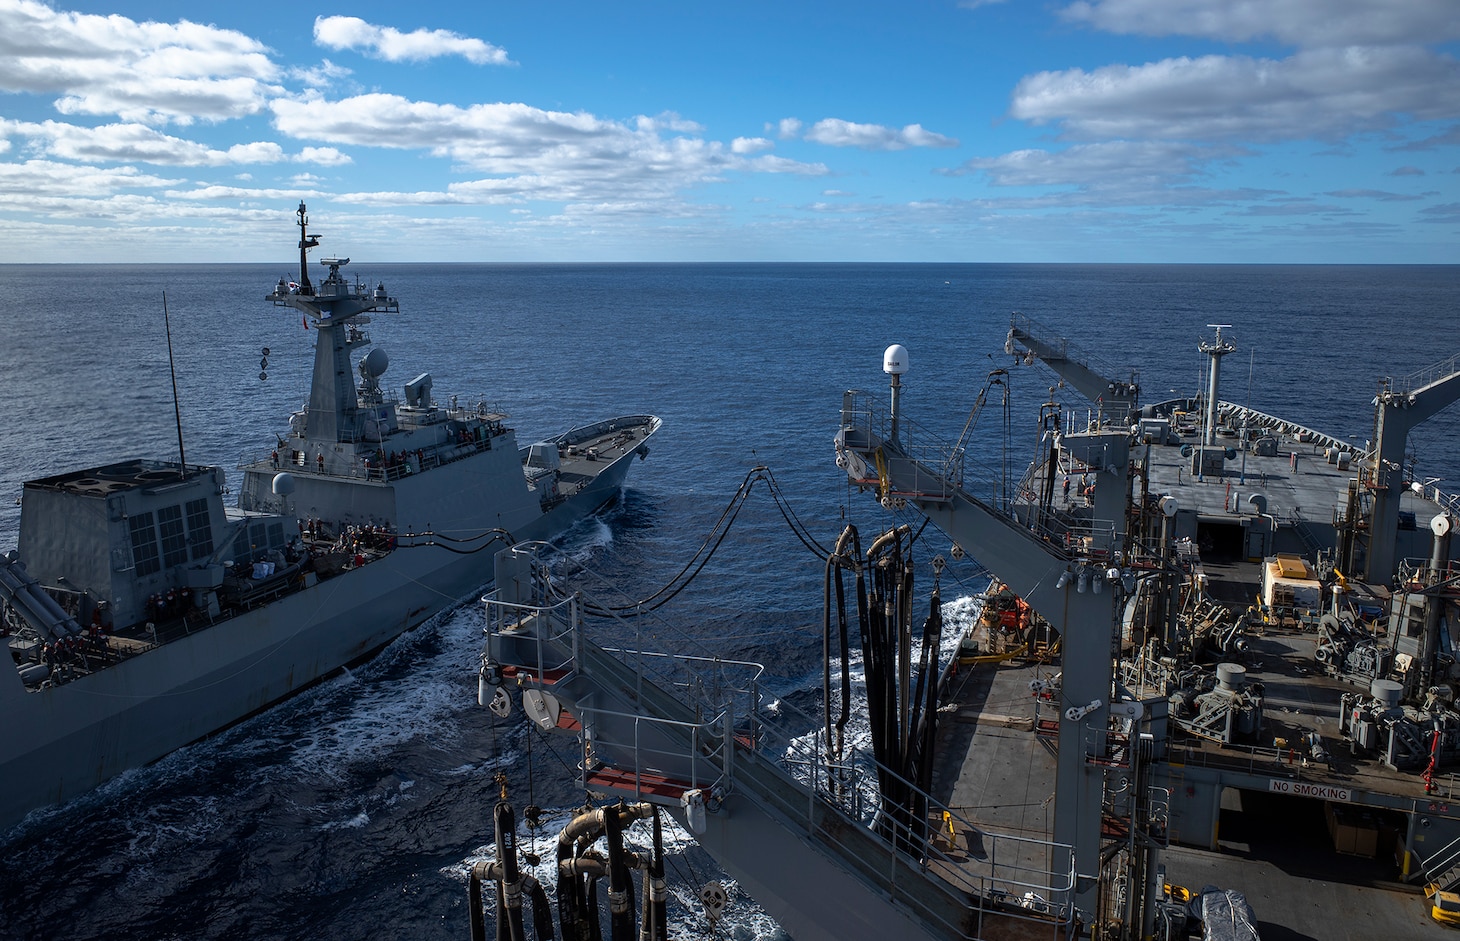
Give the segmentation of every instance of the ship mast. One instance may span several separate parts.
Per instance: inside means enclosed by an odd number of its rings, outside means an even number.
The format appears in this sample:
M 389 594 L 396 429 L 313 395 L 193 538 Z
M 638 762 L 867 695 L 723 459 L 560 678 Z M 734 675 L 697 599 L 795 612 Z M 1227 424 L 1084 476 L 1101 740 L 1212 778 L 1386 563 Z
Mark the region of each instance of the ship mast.
M 1218 416 L 1218 407 L 1220 384 L 1220 369 L 1221 359 L 1235 350 L 1235 344 L 1229 339 L 1223 337 L 1222 330 L 1231 324 L 1207 324 L 1216 329 L 1215 341 L 1202 341 L 1199 345 L 1200 351 L 1210 357 L 1209 381 L 1204 413 L 1204 433 L 1203 444 L 1210 448 L 1215 442 L 1215 434 Z
M 388 295 L 382 283 L 372 290 L 358 283 L 353 284 L 341 276 L 340 269 L 349 263 L 350 258 L 324 258 L 320 262 L 328 267 L 328 275 L 316 290 L 307 276 L 307 251 L 319 245 L 319 236 L 308 234 L 306 207 L 302 201 L 297 211 L 299 229 L 300 283 L 293 289 L 282 277 L 267 299 L 277 306 L 291 308 L 302 313 L 306 326 L 314 326 L 316 335 L 314 367 L 303 438 L 315 454 L 325 457 L 320 469 L 333 464 L 339 444 L 354 444 L 362 439 L 363 424 L 358 415 L 360 404 L 352 378 L 351 349 L 370 342 L 356 327 L 367 313 L 375 311 L 399 312 L 398 301 Z
M 299 249 L 300 277 L 300 293 L 307 296 L 313 294 L 313 288 L 307 273 L 307 253 L 308 249 L 319 246 L 318 236 L 308 236 L 307 231 L 308 220 L 305 204 L 302 200 L 297 211 L 300 238 L 298 244 Z

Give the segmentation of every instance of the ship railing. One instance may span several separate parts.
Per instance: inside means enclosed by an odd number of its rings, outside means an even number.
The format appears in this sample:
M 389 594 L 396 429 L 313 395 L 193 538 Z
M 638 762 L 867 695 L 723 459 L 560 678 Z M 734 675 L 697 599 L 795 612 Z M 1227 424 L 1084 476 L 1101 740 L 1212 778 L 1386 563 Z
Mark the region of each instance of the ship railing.
M 888 497 L 948 499 L 964 485 L 966 449 L 951 443 L 906 417 L 899 417 L 897 434 L 894 440 L 891 417 L 871 393 L 853 389 L 844 394 L 841 420 L 843 428 L 853 428 L 876 435 L 879 440 L 894 442 L 901 453 L 895 456 L 882 451 L 882 459 L 898 461 L 900 470 L 906 463 L 906 473 L 898 473 L 899 489 L 883 496 Z M 872 466 L 868 470 L 875 480 L 885 484 L 890 476 L 885 466 Z
M 1452 800 L 1460 796 L 1460 774 L 1449 772 L 1442 775 L 1434 775 L 1432 779 L 1430 796 L 1442 799 Z
M 689 721 L 592 707 L 579 703 L 580 722 L 593 729 L 592 747 L 594 755 L 615 757 L 614 767 L 631 775 L 635 800 L 642 800 L 649 784 L 646 774 L 657 778 L 667 774 L 677 786 L 689 790 L 702 789 L 717 798 L 733 791 L 733 735 L 730 724 L 732 713 L 727 709 L 703 721 Z M 586 759 L 581 768 L 584 788 L 592 787 L 587 776 L 594 770 Z M 633 732 L 624 739 L 616 738 L 609 730 L 629 727 Z M 685 742 L 685 747 L 655 747 L 653 742 Z M 719 773 L 712 776 L 701 776 L 707 767 Z M 631 756 L 632 763 L 622 760 L 625 755 Z
M 887 499 L 947 501 L 960 491 L 1009 517 L 1018 483 L 995 461 L 982 461 L 975 458 L 982 445 L 974 447 L 965 444 L 971 429 L 965 428 L 957 442 L 902 414 L 897 421 L 898 432 L 894 440 L 890 415 L 878 396 L 864 390 L 849 390 L 844 393 L 840 426 L 857 432 L 851 438 L 869 442 L 872 438 L 895 445 L 895 449 L 879 448 L 880 460 L 891 462 L 888 466 L 868 466 L 866 478 L 857 482 L 869 485 L 882 485 L 896 479 L 898 487 L 882 495 Z M 999 447 L 989 446 L 989 454 L 999 454 Z
M 1128 366 L 1117 367 L 1107 361 L 1103 361 L 1076 345 L 1068 338 L 1043 325 L 1022 313 L 1014 312 L 1011 316 L 1011 331 L 1026 337 L 1042 349 L 1036 355 L 1047 364 L 1055 361 L 1066 360 L 1077 364 L 1100 377 L 1129 376 L 1128 384 L 1132 386 L 1139 386 L 1139 372 Z
M 1402 586 L 1429 587 L 1446 583 L 1456 590 L 1460 590 L 1460 564 L 1453 560 L 1447 560 L 1442 568 L 1436 573 L 1432 573 L 1431 559 L 1423 558 L 1407 558 L 1400 561 L 1396 573 L 1397 583 Z
M 503 662 L 543 686 L 559 683 L 578 670 L 632 690 L 643 711 L 629 712 L 592 705 L 592 699 L 576 702 L 577 719 L 585 729 L 592 728 L 591 750 L 580 767 L 585 788 L 600 759 L 619 774 L 629 774 L 636 799 L 642 798 L 651 775 L 656 788 L 668 784 L 687 790 L 702 789 L 720 798 L 732 791 L 735 744 L 750 746 L 759 734 L 755 722 L 760 697 L 761 664 L 725 658 L 676 654 L 630 647 L 599 647 L 583 636 L 582 599 L 576 594 L 543 604 L 505 602 L 494 591 L 483 598 L 487 613 L 486 630 Z M 652 714 L 655 687 L 674 697 L 682 717 Z M 605 659 L 619 666 L 609 671 Z
M 637 754 L 651 768 L 657 763 L 683 768 L 684 751 L 645 743 L 670 737 L 656 731 L 690 733 L 694 757 L 719 772 L 719 786 L 756 801 L 838 858 L 842 864 L 931 922 L 943 925 L 949 937 L 981 937 L 984 920 L 999 917 L 1027 919 L 1050 927 L 1052 939 L 1073 925 L 1075 878 L 1072 849 L 1041 838 L 987 831 L 878 762 L 869 751 L 852 745 L 838 760 L 829 760 L 821 721 L 783 700 L 765 703 L 761 664 L 715 656 L 649 651 L 640 642 L 646 635 L 675 636 L 677 645 L 697 644 L 653 615 L 613 619 L 636 640 L 632 646 L 600 647 L 584 637 L 572 595 L 553 606 L 562 623 L 552 646 L 573 653 L 555 666 L 562 670 L 606 655 L 626 668 L 613 682 L 639 684 L 638 703 L 651 706 L 660 688 L 678 704 L 661 717 L 588 709 L 584 713 L 633 725 L 611 744 Z M 884 812 L 877 797 L 879 780 L 897 783 L 925 813 L 920 819 Z M 511 618 L 489 614 L 495 608 L 530 613 L 541 606 L 507 604 L 488 595 L 489 631 Z M 571 559 L 560 560 L 578 576 L 597 581 L 613 592 L 612 583 Z M 930 875 L 947 887 L 931 898 L 926 887 Z M 609 750 L 602 736 L 603 722 L 595 733 L 595 753 Z M 966 934 L 970 912 L 974 913 L 975 932 Z M 611 613 L 597 601 L 590 601 L 596 613 Z M 546 637 L 536 661 L 543 664 Z M 950 909 L 947 894 L 961 901 Z M 955 839 L 940 839 L 950 829 Z
M 1295 746 L 1288 748 L 1249 746 L 1238 743 L 1223 743 L 1220 753 L 1185 744 L 1171 743 L 1168 747 L 1168 764 L 1180 766 L 1204 767 L 1262 775 L 1269 775 L 1278 772 L 1294 780 L 1317 779 L 1321 771 L 1325 777 L 1328 770 L 1326 764 L 1306 758 L 1305 750 Z
M 1434 503 L 1452 515 L 1460 515 L 1460 494 L 1448 493 L 1442 490 L 1434 483 L 1426 483 L 1418 481 L 1411 485 L 1411 491 L 1417 494 L 1421 498 Z
M 761 683 L 765 668 L 763 664 L 737 659 L 615 647 L 601 647 L 603 651 L 634 667 L 636 679 L 652 679 L 669 689 L 678 691 L 679 698 L 700 713 L 730 714 L 746 724 L 745 734 L 752 738 L 759 734 L 758 716 L 762 703 Z
M 1394 394 L 1405 395 L 1418 391 L 1460 371 L 1460 354 L 1455 354 L 1448 358 L 1400 378 L 1387 380 L 1388 390 Z
M 1251 429 L 1256 428 L 1268 429 L 1310 446 L 1310 453 L 1326 449 L 1332 449 L 1343 452 L 1349 452 L 1359 459 L 1372 457 L 1372 452 L 1357 448 L 1354 444 L 1333 436 L 1260 411 L 1247 406 L 1219 400 L 1218 409 L 1230 423 L 1239 427 L 1244 423 Z
M 667 730 L 688 729 L 694 733 L 686 749 L 664 752 L 681 758 L 675 767 L 684 767 L 684 762 L 706 761 L 720 770 L 712 786 L 724 794 L 734 788 L 734 743 L 751 749 L 762 735 L 761 721 L 763 665 L 755 662 L 721 657 L 665 652 L 636 647 L 595 647 L 601 653 L 630 669 L 638 700 L 647 703 L 646 688 L 651 684 L 670 694 L 693 720 L 652 717 L 645 719 Z M 585 639 L 578 642 L 580 654 L 594 645 Z M 618 715 L 604 710 L 592 710 L 600 715 Z
M 760 755 L 783 767 L 804 789 L 803 795 L 783 791 L 772 795 L 777 810 L 812 839 L 836 851 L 846 847 L 843 860 L 900 903 L 915 909 L 922 918 L 942 925 L 951 937 L 983 937 L 983 925 L 992 917 L 1026 918 L 1052 926 L 1052 937 L 1074 920 L 1073 897 L 1076 879 L 1069 848 L 1044 839 L 984 830 L 960 811 L 943 804 L 854 745 L 838 761 L 826 758 L 824 728 L 801 734 L 782 729 L 782 723 L 792 718 L 792 728 L 813 720 L 783 702 L 778 723 L 765 723 Z M 966 924 L 949 922 L 945 908 L 931 904 L 915 889 L 932 874 L 965 899 L 976 918 L 974 930 L 965 936 Z M 919 818 L 882 807 L 878 797 L 880 780 L 904 790 L 925 813 Z M 856 825 L 860 838 L 879 842 L 885 852 L 873 855 L 847 846 L 846 825 Z M 825 813 L 827 807 L 837 812 L 832 818 Z
M 486 614 L 484 631 L 490 640 L 510 639 L 519 652 L 524 642 L 535 655 L 530 657 L 517 656 L 511 664 L 541 685 L 554 681 L 573 668 L 578 657 L 581 613 L 575 597 L 566 598 L 554 604 L 515 603 L 502 600 L 496 590 L 482 597 Z M 545 625 L 549 630 L 540 630 Z
M 1112 560 L 1116 541 L 1116 525 L 1114 520 L 1088 519 L 1072 523 L 1063 528 L 1059 535 L 1066 549 L 1073 557 L 1098 562 Z M 1052 531 L 1043 535 L 1055 536 Z

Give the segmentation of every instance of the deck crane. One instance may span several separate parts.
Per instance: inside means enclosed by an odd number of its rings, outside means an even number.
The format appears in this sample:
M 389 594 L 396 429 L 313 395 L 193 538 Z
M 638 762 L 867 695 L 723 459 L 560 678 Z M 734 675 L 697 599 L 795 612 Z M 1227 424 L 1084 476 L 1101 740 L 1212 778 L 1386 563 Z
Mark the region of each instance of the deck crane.
M 1016 354 L 1020 347 L 1052 368 L 1077 391 L 1097 405 L 1104 417 L 1119 424 L 1130 425 L 1134 420 L 1140 390 L 1137 376 L 1133 371 L 1126 380 L 1114 379 L 1109 368 L 1097 362 L 1067 339 L 1052 333 L 1028 317 L 1017 313 L 1012 316 L 1010 329 L 1005 345 L 1005 353 Z
M 1118 641 L 1125 512 L 1128 492 L 1129 426 L 1097 427 L 1062 436 L 1060 446 L 1078 463 L 1091 468 L 1094 485 L 1094 519 L 1106 521 L 1083 532 L 1058 535 L 1026 525 L 963 491 L 960 473 L 947 461 L 922 459 L 928 451 L 902 440 L 911 423 L 899 423 L 901 378 L 907 367 L 906 353 L 893 346 L 883 362 L 892 380 L 892 407 L 887 421 L 879 421 L 857 392 L 846 393 L 837 441 L 838 462 L 859 486 L 875 489 L 884 506 L 907 506 L 925 515 L 958 545 L 1042 614 L 1062 636 L 1064 669 L 1060 688 L 1057 790 L 1053 840 L 1072 849 L 1078 882 L 1076 904 L 1084 911 L 1094 911 L 1099 877 L 1104 776 L 1100 757 L 1105 754 L 1114 687 L 1113 663 Z M 1136 703 L 1119 703 L 1115 710 L 1134 717 L 1139 707 Z M 1134 388 L 1121 401 L 1126 408 L 1134 402 Z
M 1403 459 L 1408 435 L 1411 430 L 1460 398 L 1460 354 L 1402 379 L 1385 381 L 1375 400 L 1376 412 L 1375 444 L 1371 461 L 1365 469 L 1373 490 L 1373 506 L 1365 576 L 1368 581 L 1387 584 L 1394 572 L 1400 499 L 1404 489 Z

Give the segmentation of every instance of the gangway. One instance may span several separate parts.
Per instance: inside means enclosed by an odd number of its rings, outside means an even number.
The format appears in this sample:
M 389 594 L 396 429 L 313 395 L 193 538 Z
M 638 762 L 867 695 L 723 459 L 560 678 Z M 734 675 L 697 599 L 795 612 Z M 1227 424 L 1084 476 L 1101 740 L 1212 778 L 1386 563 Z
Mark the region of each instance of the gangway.
M 563 594 L 552 584 L 532 546 L 518 546 L 497 555 L 496 590 L 485 598 L 488 640 L 483 657 L 481 698 L 502 715 L 514 689 L 532 721 L 545 730 L 571 728 L 561 717 L 572 714 L 584 744 L 583 782 L 591 791 L 670 807 L 696 839 L 797 941 L 856 938 L 963 939 L 1062 939 L 1076 936 L 1073 868 L 1054 879 L 1025 862 L 1032 857 L 1070 859 L 1070 849 L 1027 838 L 987 833 L 929 797 L 930 816 L 966 832 L 981 832 L 977 859 L 925 842 L 913 853 L 910 833 L 889 832 L 886 820 L 873 827 L 875 765 L 855 751 L 842 767 L 826 767 L 823 747 L 816 721 L 779 702 L 774 715 L 760 703 L 758 664 L 600 646 L 586 637 L 582 594 Z

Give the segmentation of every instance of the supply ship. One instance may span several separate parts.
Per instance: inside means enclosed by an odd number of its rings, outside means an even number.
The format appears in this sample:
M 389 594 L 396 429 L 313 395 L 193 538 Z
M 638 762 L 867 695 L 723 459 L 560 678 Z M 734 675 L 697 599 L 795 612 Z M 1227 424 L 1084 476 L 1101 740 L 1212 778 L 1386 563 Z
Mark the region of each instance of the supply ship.
M 645 899 L 664 898 L 657 828 L 653 854 L 624 851 L 622 829 L 669 812 L 796 941 L 877 937 L 988 939 L 1257 939 L 1264 924 L 1281 937 L 1442 937 L 1460 879 L 1460 715 L 1454 704 L 1460 575 L 1450 534 L 1460 505 L 1406 458 L 1407 436 L 1460 397 L 1460 356 L 1377 385 L 1373 438 L 1364 448 L 1221 397 L 1221 361 L 1237 348 L 1226 324 L 1199 342 L 1208 363 L 1200 395 L 1144 405 L 1136 373 L 1117 374 L 1029 319 L 1015 315 L 1005 346 L 1010 367 L 993 370 L 959 437 L 942 437 L 912 419 L 904 400 L 909 351 L 895 344 L 884 356 L 890 391 L 845 393 L 834 455 L 852 490 L 884 508 L 887 528 L 863 536 L 850 526 L 822 555 L 826 568 L 822 708 L 806 714 L 764 694 L 764 666 L 698 653 L 594 642 L 593 618 L 621 618 L 631 609 L 594 602 L 587 574 L 552 573 L 530 545 L 499 554 L 496 592 L 488 596 L 479 698 L 503 716 L 519 706 L 540 731 L 578 739 L 580 784 L 601 809 L 564 831 L 558 859 L 541 871 L 577 900 L 563 936 L 585 938 L 584 882 L 608 877 L 617 938 L 636 871 L 643 871 Z M 984 466 L 969 430 L 1011 369 L 1041 362 L 1088 401 L 1077 409 L 1048 400 L 1038 411 L 1039 453 L 1021 479 Z M 950 559 L 975 558 L 996 580 L 950 662 L 940 662 L 939 576 Z M 482 937 L 481 883 L 497 881 L 498 914 L 523 937 L 522 870 L 499 830 L 498 859 L 474 872 L 473 936 Z M 713 883 L 698 895 L 704 918 L 719 918 L 726 897 Z M 642 939 L 664 938 L 663 914 L 646 909 Z M 865 709 L 871 747 L 850 736 L 848 718 Z M 607 833 L 621 844 L 605 858 L 586 849 L 590 837 Z M 867 688 L 853 690 L 850 664 L 859 657 Z M 932 593 L 914 591 L 914 577 L 933 580 Z
M 520 447 L 504 411 L 486 403 L 437 402 L 429 372 L 405 383 L 400 398 L 381 387 L 389 357 L 371 344 L 371 315 L 400 313 L 383 283 L 372 287 L 342 275 L 349 258 L 323 258 L 327 273 L 317 285 L 310 280 L 307 253 L 319 245 L 299 204 L 299 279 L 281 278 L 265 299 L 312 327 L 315 363 L 306 405 L 259 458 L 243 465 L 236 507 L 224 506 L 225 470 L 185 462 L 180 429 L 178 461 L 139 456 L 32 480 L 24 485 L 18 549 L 0 557 L 0 622 L 13 666 L 0 677 L 0 829 L 34 809 L 62 802 L 269 706 L 370 653 L 491 581 L 491 552 L 521 539 L 551 539 L 616 498 L 635 457 L 644 457 L 661 421 L 650 415 L 627 415 L 583 426 Z

